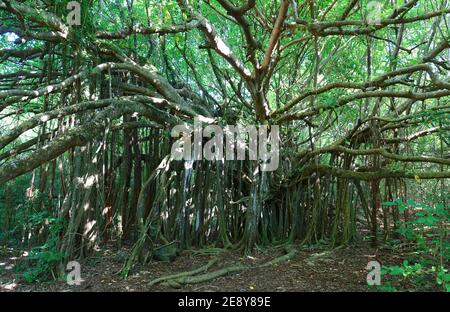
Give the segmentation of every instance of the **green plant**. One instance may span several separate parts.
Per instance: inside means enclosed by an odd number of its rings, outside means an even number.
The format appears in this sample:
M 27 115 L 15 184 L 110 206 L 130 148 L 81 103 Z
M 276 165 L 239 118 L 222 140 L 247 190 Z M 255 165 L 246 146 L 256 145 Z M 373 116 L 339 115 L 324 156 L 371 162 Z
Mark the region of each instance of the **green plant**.
M 63 225 L 61 220 L 56 218 L 48 218 L 47 221 L 49 225 L 49 235 L 47 241 L 41 246 L 34 247 L 31 251 L 27 258 L 33 265 L 22 274 L 23 278 L 28 282 L 33 282 L 47 280 L 54 271 L 59 261 L 63 258 L 63 254 L 58 251 L 58 234 L 62 229 Z
M 410 199 L 405 202 L 397 198 L 394 202 L 385 202 L 384 205 L 389 206 L 397 205 L 401 214 L 407 209 L 413 210 L 413 216 L 411 220 L 400 222 L 397 232 L 401 234 L 406 241 L 414 243 L 415 249 L 408 258 L 403 261 L 402 265 L 383 267 L 382 274 L 392 276 L 404 282 L 411 282 L 418 287 L 429 288 L 441 288 L 445 291 L 450 291 L 450 275 L 448 270 L 448 266 L 450 259 L 450 243 L 448 239 L 450 216 L 449 209 L 440 203 L 430 205 L 422 203 L 418 203 Z
M 395 292 L 398 290 L 393 286 L 392 286 L 391 282 L 387 282 L 377 286 L 370 286 L 368 287 L 372 290 L 373 287 L 373 290 L 381 292 Z

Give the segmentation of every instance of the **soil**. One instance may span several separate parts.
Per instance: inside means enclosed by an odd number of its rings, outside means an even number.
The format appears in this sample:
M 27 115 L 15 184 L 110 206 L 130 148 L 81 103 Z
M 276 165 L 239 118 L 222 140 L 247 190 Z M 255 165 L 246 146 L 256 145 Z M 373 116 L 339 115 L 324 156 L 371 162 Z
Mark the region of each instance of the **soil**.
M 110 246 L 100 250 L 93 256 L 81 261 L 81 276 L 84 281 L 78 286 L 70 286 L 62 281 L 56 281 L 28 283 L 22 278 L 21 265 L 25 260 L 26 253 L 20 253 L 16 250 L 6 249 L 0 253 L 0 291 L 19 291 L 23 292 L 40 291 L 76 292 L 125 291 L 223 291 L 249 292 L 254 291 L 305 292 L 337 292 L 341 291 L 364 292 L 371 291 L 366 283 L 367 272 L 366 267 L 369 261 L 376 260 L 383 265 L 394 265 L 402 262 L 402 256 L 397 250 L 395 254 L 387 248 L 371 248 L 368 242 L 360 242 L 352 245 L 330 250 L 318 247 L 314 248 L 301 248 L 292 260 L 263 268 L 253 268 L 198 284 L 180 286 L 175 288 L 158 284 L 149 287 L 149 282 L 159 277 L 192 270 L 204 265 L 213 257 L 218 256 L 219 260 L 210 270 L 215 270 L 232 264 L 244 264 L 256 266 L 283 254 L 282 248 L 272 248 L 257 250 L 250 256 L 244 256 L 238 251 L 224 251 L 215 255 L 205 254 L 204 250 L 193 250 L 185 251 L 172 262 L 164 262 L 152 261 L 145 266 L 136 265 L 125 280 L 118 274 L 129 250 L 123 248 L 119 251 Z

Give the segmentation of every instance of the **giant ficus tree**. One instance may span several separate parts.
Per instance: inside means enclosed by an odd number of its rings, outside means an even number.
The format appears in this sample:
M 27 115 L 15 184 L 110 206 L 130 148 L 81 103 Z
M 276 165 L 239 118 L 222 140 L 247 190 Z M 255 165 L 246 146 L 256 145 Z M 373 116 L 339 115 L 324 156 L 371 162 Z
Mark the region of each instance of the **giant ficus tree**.
M 96 245 L 114 238 L 135 243 L 128 267 L 139 257 L 145 261 L 155 246 L 178 240 L 184 247 L 212 244 L 249 250 L 256 244 L 293 241 L 310 242 L 328 239 L 334 244 L 344 244 L 354 239 L 359 223 L 370 229 L 375 245 L 381 216 L 385 238 L 402 216 L 396 207 L 382 207 L 382 201 L 407 196 L 409 184 L 430 180 L 430 187 L 444 191 L 450 162 L 448 155 L 450 74 L 449 4 L 447 0 L 380 0 L 382 8 L 375 17 L 367 0 L 284 0 L 280 1 L 190 0 L 81 0 L 81 25 L 68 25 L 68 1 L 32 1 L 0 0 L 0 188 L 9 188 L 21 175 L 27 177 L 27 197 L 48 198 L 39 208 L 65 220 L 59 247 L 67 259 L 85 254 Z M 280 167 L 275 172 L 259 172 L 257 161 L 177 161 L 169 156 L 173 142 L 169 132 L 174 125 L 193 123 L 196 116 L 212 124 L 279 125 L 281 142 Z

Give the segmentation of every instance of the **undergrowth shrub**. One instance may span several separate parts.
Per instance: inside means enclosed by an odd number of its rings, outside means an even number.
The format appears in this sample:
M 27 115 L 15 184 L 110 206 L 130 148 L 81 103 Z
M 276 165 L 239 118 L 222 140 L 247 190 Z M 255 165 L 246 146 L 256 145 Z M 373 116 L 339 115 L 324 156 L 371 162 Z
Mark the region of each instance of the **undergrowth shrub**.
M 405 243 L 414 246 L 414 250 L 408 254 L 401 264 L 392 266 L 382 266 L 382 275 L 393 282 L 383 283 L 378 289 L 388 291 L 395 291 L 398 289 L 394 285 L 400 285 L 408 289 L 410 284 L 416 288 L 427 290 L 441 290 L 450 292 L 450 275 L 449 271 L 450 263 L 450 243 L 449 239 L 450 225 L 450 212 L 449 207 L 439 203 L 429 205 L 424 203 L 418 203 L 411 199 L 404 202 L 398 198 L 392 202 L 385 202 L 384 205 L 389 206 L 397 205 L 401 214 L 408 208 L 413 212 L 410 220 L 400 222 L 397 232 L 403 237 Z

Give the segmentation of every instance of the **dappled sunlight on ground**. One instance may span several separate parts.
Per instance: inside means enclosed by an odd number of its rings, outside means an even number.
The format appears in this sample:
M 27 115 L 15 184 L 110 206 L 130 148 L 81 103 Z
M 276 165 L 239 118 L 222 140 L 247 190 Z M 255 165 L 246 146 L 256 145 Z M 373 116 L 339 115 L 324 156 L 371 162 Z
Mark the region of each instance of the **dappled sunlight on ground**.
M 251 269 L 214 279 L 203 283 L 176 287 L 158 284 L 150 287 L 149 282 L 162 276 L 188 271 L 205 265 L 215 255 L 209 255 L 196 251 L 185 251 L 174 262 L 158 262 L 154 261 L 144 266 L 138 265 L 131 271 L 127 280 L 123 280 L 118 274 L 129 250 L 118 251 L 112 248 L 104 249 L 81 262 L 81 276 L 84 281 L 80 286 L 70 286 L 62 281 L 29 284 L 25 282 L 17 270 L 11 270 L 7 271 L 1 268 L 12 265 L 10 257 L 4 259 L 0 258 L 0 291 L 57 291 L 61 292 L 112 291 L 257 291 L 355 291 L 361 292 L 369 291 L 366 280 L 367 273 L 366 268 L 368 262 L 375 259 L 385 265 L 399 262 L 402 256 L 381 248 L 376 249 L 370 248 L 368 243 L 362 242 L 357 244 L 326 251 L 322 248 L 306 248 L 300 249 L 297 255 L 289 261 L 263 268 L 255 268 L 260 264 L 267 262 L 282 254 L 280 249 L 273 248 L 257 250 L 253 254 L 246 256 L 237 251 L 226 251 L 217 255 L 220 259 L 210 271 L 240 263 L 252 267 Z

